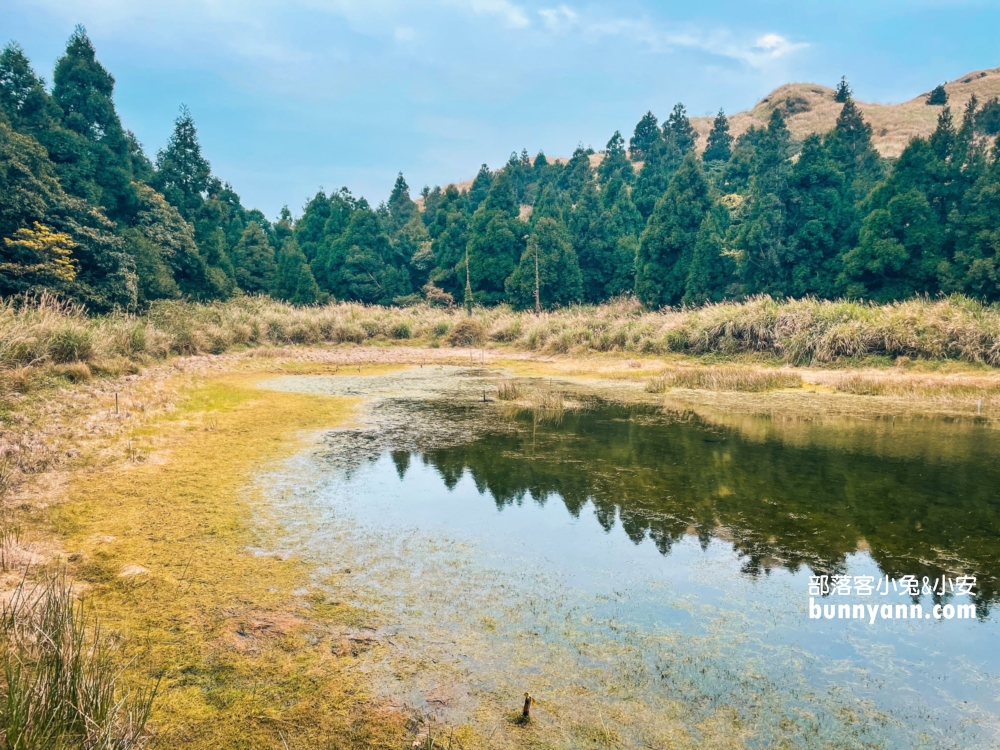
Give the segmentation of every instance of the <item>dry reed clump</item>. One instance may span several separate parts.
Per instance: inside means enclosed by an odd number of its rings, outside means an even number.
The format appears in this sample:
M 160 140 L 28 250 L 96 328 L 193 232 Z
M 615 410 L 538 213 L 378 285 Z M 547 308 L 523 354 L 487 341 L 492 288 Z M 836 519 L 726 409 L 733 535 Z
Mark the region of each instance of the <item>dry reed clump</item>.
M 523 396 L 523 392 L 520 386 L 516 381 L 506 380 L 500 380 L 497 386 L 497 398 L 501 401 L 515 401 L 519 399 Z
M 759 370 L 741 367 L 713 367 L 702 369 L 684 369 L 653 379 L 647 383 L 646 392 L 661 393 L 671 388 L 683 388 L 697 390 L 744 392 L 762 392 L 787 388 L 801 387 L 803 379 L 796 373 L 778 370 Z
M 0 611 L 0 719 L 4 748 L 62 748 L 66 750 L 130 750 L 145 747 L 149 739 L 145 730 L 155 691 L 153 685 L 131 690 L 124 682 L 121 669 L 125 662 L 113 637 L 101 632 L 96 622 L 88 624 L 82 601 L 75 598 L 71 586 L 64 577 L 54 577 L 29 590 L 22 582 Z
M 467 318 L 462 320 L 452 327 L 448 340 L 452 346 L 470 346 L 479 344 L 486 338 L 486 330 L 484 324 L 473 318 Z
M 263 297 L 238 297 L 225 302 L 203 304 L 178 301 L 159 301 L 142 315 L 119 313 L 89 318 L 84 309 L 61 303 L 51 296 L 0 301 L 0 384 L 13 391 L 26 384 L 24 376 L 10 376 L 18 368 L 83 363 L 100 374 L 103 362 L 120 359 L 137 362 L 183 354 L 218 353 L 242 347 L 355 343 L 399 340 L 436 345 L 441 338 L 454 346 L 482 345 L 488 341 L 518 349 L 552 353 L 585 352 L 718 354 L 725 355 L 757 354 L 797 365 L 876 356 L 958 360 L 1000 366 L 1000 306 L 982 304 L 960 296 L 936 299 L 919 298 L 883 306 L 861 302 L 808 299 L 781 301 L 765 296 L 689 309 L 646 311 L 632 298 L 620 298 L 599 306 L 572 306 L 537 315 L 503 306 L 476 309 L 471 317 L 460 310 L 421 305 L 403 308 L 344 303 L 299 308 Z
M 835 377 L 830 383 L 836 391 L 853 395 L 913 399 L 932 401 L 962 401 L 975 402 L 981 400 L 992 404 L 1000 399 L 1000 381 L 986 377 L 967 376 L 936 378 L 891 373 L 864 373 L 854 372 Z

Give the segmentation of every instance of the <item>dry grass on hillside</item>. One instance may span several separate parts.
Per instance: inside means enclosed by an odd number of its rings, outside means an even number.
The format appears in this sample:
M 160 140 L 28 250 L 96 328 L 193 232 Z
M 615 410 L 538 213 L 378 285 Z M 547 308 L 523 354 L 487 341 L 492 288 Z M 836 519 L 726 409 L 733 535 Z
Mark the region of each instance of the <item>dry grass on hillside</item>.
M 750 110 L 729 114 L 731 133 L 736 137 L 755 125 L 765 127 L 775 107 L 781 109 L 793 138 L 803 141 L 809 134 L 822 134 L 833 128 L 842 106 L 834 100 L 834 89 L 817 84 L 805 83 L 789 83 L 779 87 L 763 98 Z M 904 102 L 895 104 L 857 102 L 867 121 L 872 125 L 874 144 L 883 157 L 898 157 L 912 138 L 929 136 L 933 132 L 942 107 L 926 105 L 926 92 Z M 972 72 L 944 84 L 950 106 L 957 120 L 974 93 L 981 104 L 994 97 L 1000 97 L 1000 67 Z M 714 120 L 713 116 L 692 117 L 691 122 L 698 134 L 697 148 L 703 151 Z M 473 179 L 453 183 L 461 190 L 469 190 Z M 590 157 L 592 167 L 598 167 L 604 155 L 597 153 Z M 550 162 L 567 162 L 566 158 L 549 157 Z M 592 144 L 595 149 L 603 148 L 603 144 Z M 641 168 L 641 162 L 634 162 L 635 169 Z M 623 130 L 626 140 L 630 134 Z
M 792 83 L 781 86 L 766 96 L 751 110 L 729 115 L 731 131 L 736 137 L 754 125 L 765 126 L 775 108 L 781 108 L 793 137 L 800 140 L 813 133 L 824 133 L 833 128 L 842 106 L 834 100 L 834 89 L 815 84 Z M 905 102 L 893 104 L 857 102 L 866 119 L 873 126 L 873 142 L 883 156 L 894 157 L 899 155 L 912 138 L 929 136 L 933 132 L 942 106 L 927 106 L 925 93 Z M 957 118 L 974 93 L 982 103 L 993 97 L 1000 96 L 1000 68 L 971 72 L 945 84 L 949 105 Z M 712 124 L 713 117 L 692 118 L 692 123 L 699 134 L 699 146 L 703 148 Z

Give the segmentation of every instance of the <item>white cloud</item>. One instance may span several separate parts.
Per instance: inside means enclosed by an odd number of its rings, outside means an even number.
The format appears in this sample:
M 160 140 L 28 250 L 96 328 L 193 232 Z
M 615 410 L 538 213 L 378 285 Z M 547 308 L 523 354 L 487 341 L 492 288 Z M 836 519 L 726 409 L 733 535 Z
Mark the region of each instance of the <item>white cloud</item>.
M 506 0 L 444 0 L 444 5 L 465 9 L 476 15 L 489 15 L 501 18 L 507 26 L 515 28 L 524 28 L 530 26 L 530 21 L 523 7 Z
M 707 31 L 693 27 L 673 29 L 665 28 L 647 20 L 619 17 L 593 17 L 584 19 L 568 6 L 562 5 L 555 9 L 540 12 L 548 29 L 555 31 L 563 31 L 572 26 L 578 29 L 583 38 L 598 42 L 610 36 L 627 39 L 654 52 L 666 52 L 677 49 L 692 49 L 738 61 L 755 68 L 766 67 L 770 62 L 807 47 L 806 43 L 790 41 L 780 34 L 772 32 L 753 38 L 738 37 L 726 29 Z
M 579 14 L 567 5 L 563 4 L 555 8 L 551 8 L 539 10 L 538 14 L 542 17 L 544 25 L 551 31 L 556 32 L 564 32 L 575 25 L 579 19 Z

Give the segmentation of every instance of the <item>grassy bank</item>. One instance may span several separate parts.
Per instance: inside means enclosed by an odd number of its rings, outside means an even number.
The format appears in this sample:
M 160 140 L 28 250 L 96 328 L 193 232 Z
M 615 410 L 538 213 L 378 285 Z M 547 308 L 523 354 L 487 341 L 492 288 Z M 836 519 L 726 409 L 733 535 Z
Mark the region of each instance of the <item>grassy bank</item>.
M 374 748 L 398 746 L 404 731 L 400 714 L 381 711 L 367 693 L 367 680 L 351 668 L 350 651 L 340 647 L 376 615 L 306 594 L 310 572 L 302 562 L 250 551 L 269 546 L 268 515 L 255 496 L 253 476 L 303 445 L 295 436 L 339 424 L 351 415 L 351 400 L 259 391 L 252 373 L 177 371 L 158 378 L 141 378 L 124 385 L 117 416 L 106 392 L 90 396 L 64 388 L 59 398 L 88 402 L 92 429 L 105 420 L 124 424 L 87 445 L 59 486 L 37 478 L 8 512 L 24 531 L 19 551 L 34 550 L 33 576 L 64 568 L 105 632 L 124 644 L 114 666 L 125 669 L 125 684 L 159 685 L 149 724 L 155 747 L 216 748 L 296 748 L 333 746 Z
M 90 318 L 80 311 L 46 298 L 24 306 L 5 301 L 0 308 L 0 385 L 8 391 L 28 388 L 32 377 L 41 368 L 71 380 L 84 380 L 94 374 L 121 375 L 143 363 L 177 355 L 225 352 L 241 348 L 271 345 L 360 344 L 412 343 L 423 346 L 492 347 L 556 354 L 607 352 L 735 356 L 749 355 L 791 365 L 818 365 L 882 357 L 886 364 L 899 358 L 1000 365 L 1000 309 L 957 296 L 938 300 L 918 299 L 886 306 L 852 302 L 778 301 L 762 296 L 742 303 L 723 303 L 690 310 L 645 311 L 630 299 L 596 307 L 578 306 L 538 315 L 502 307 L 475 310 L 471 318 L 462 311 L 428 307 L 388 308 L 349 303 L 300 308 L 262 298 L 241 298 L 215 305 L 165 301 L 139 317 L 123 314 Z

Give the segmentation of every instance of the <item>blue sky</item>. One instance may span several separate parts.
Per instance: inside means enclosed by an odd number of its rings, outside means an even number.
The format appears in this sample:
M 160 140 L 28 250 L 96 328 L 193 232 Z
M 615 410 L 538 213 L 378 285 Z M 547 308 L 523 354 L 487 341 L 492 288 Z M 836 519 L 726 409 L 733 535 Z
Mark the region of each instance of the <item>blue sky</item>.
M 973 69 L 1000 66 L 1000 2 L 945 0 L 705 0 L 683 3 L 625 0 L 613 3 L 548 0 L 176 0 L 0 0 L 0 42 L 18 40 L 47 80 L 75 23 L 85 24 L 102 61 L 117 78 L 116 102 L 125 125 L 135 131 L 151 157 L 166 141 L 181 102 L 194 114 L 205 153 L 218 176 L 233 183 L 245 202 L 273 217 L 286 202 L 296 214 L 319 186 L 329 190 L 345 185 L 375 203 L 387 197 L 397 171 L 403 171 L 412 189 L 471 177 L 483 161 L 496 168 L 514 149 L 568 156 L 579 142 L 600 149 L 617 128 L 627 136 L 647 108 L 662 118 L 678 100 L 694 115 L 745 109 L 782 82 L 811 81 L 832 85 L 845 73 L 860 100 L 902 101 Z

